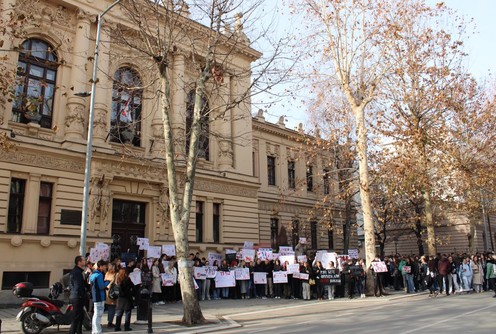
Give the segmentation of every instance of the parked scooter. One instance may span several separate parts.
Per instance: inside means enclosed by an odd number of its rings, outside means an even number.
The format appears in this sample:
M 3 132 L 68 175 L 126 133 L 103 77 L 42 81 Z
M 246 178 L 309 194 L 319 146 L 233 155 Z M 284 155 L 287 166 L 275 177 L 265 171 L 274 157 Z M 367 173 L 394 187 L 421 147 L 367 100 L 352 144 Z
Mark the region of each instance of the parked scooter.
M 26 298 L 22 305 L 22 309 L 18 314 L 16 319 L 21 322 L 22 330 L 24 334 L 38 334 L 44 329 L 51 326 L 70 325 L 74 317 L 73 310 L 73 306 L 69 303 L 64 310 L 64 302 L 57 299 L 63 291 L 63 285 L 57 282 L 50 287 L 50 293 L 48 297 L 32 295 L 33 289 L 33 285 L 28 282 L 22 282 L 15 285 L 12 291 L 15 296 L 19 298 Z M 88 330 L 91 329 L 91 317 L 85 308 L 85 313 L 83 323 L 84 328 Z

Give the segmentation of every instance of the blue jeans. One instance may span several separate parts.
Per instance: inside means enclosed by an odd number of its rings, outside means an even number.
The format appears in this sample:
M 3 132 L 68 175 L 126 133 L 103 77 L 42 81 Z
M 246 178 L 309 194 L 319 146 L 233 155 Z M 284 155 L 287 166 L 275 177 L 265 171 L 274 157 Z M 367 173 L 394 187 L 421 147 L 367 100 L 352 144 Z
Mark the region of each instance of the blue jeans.
M 413 280 L 413 275 L 409 274 L 406 275 L 407 285 L 408 289 L 407 292 L 414 292 L 415 290 L 415 288 Z
M 102 332 L 101 321 L 104 310 L 104 301 L 100 301 L 102 302 L 94 302 L 94 311 L 92 321 L 92 334 L 101 334 Z

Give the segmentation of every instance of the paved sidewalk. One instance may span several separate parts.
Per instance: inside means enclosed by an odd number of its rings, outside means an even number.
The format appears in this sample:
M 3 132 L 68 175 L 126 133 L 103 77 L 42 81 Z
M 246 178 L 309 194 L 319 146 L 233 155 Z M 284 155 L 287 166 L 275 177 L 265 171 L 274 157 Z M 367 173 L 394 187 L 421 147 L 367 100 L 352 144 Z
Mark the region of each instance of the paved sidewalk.
M 202 333 L 215 332 L 231 328 L 235 328 L 241 326 L 234 321 L 230 319 L 230 315 L 267 310 L 267 312 L 274 308 L 303 305 L 307 305 L 310 303 L 350 303 L 352 304 L 381 302 L 422 295 L 427 293 L 406 294 L 402 291 L 396 291 L 386 290 L 390 294 L 381 298 L 372 297 L 368 297 L 364 299 L 356 298 L 352 299 L 340 298 L 330 301 L 326 300 L 322 301 L 314 300 L 309 301 L 288 299 L 257 299 L 235 300 L 233 299 L 201 302 L 202 311 L 207 323 L 201 326 L 187 327 L 180 324 L 183 313 L 183 306 L 181 303 L 169 304 L 158 306 L 153 306 L 153 324 L 152 328 L 154 333 Z M 21 333 L 21 324 L 14 319 L 21 308 L 6 308 L 0 310 L 0 318 L 2 321 L 1 333 Z M 135 324 L 136 318 L 136 310 L 134 309 L 132 315 L 132 323 L 133 333 L 148 333 L 147 324 Z M 60 326 L 60 331 L 55 327 L 46 328 L 42 333 L 55 333 L 66 332 L 69 326 Z M 114 333 L 113 329 L 106 329 L 106 312 L 102 319 L 104 333 Z M 91 333 L 91 331 L 83 331 L 86 333 Z

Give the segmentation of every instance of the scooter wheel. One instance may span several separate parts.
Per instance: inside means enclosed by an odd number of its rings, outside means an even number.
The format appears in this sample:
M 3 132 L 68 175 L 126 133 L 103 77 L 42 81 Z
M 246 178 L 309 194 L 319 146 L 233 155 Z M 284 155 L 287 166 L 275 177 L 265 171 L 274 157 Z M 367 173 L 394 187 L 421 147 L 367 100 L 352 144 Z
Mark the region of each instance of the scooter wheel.
M 88 312 L 85 310 L 84 314 L 83 323 L 83 327 L 87 330 L 91 330 L 92 328 L 92 313 Z
M 45 327 L 37 318 L 36 320 L 35 312 L 31 311 L 30 311 L 25 314 L 21 320 L 23 334 L 39 334 Z

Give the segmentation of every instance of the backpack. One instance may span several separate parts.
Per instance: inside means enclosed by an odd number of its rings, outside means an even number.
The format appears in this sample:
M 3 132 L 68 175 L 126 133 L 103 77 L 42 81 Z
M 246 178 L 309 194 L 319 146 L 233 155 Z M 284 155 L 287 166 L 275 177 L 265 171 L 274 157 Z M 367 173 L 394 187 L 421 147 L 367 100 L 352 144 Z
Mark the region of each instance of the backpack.
M 121 290 L 120 285 L 115 283 L 115 280 L 111 285 L 108 292 L 108 297 L 113 300 L 114 300 L 118 299 L 121 294 Z

